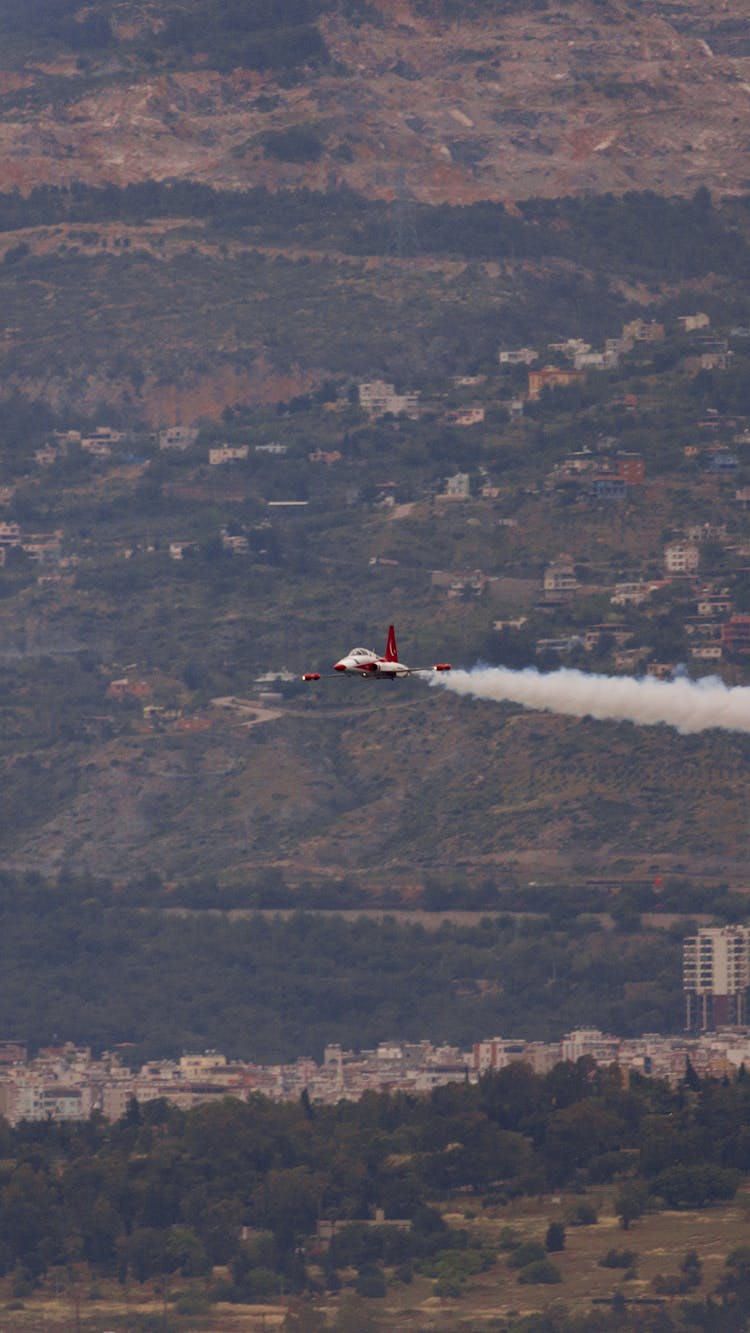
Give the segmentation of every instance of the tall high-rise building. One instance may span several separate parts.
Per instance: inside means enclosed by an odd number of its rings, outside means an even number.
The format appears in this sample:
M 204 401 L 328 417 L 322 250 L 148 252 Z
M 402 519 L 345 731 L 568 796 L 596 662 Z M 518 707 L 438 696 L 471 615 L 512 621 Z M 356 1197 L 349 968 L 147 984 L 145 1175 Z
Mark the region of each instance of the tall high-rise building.
M 693 1032 L 726 1026 L 745 1025 L 748 1020 L 750 991 L 750 927 L 733 925 L 722 927 L 701 928 L 694 936 L 686 937 L 683 942 L 683 986 L 686 1008 L 685 1028 Z

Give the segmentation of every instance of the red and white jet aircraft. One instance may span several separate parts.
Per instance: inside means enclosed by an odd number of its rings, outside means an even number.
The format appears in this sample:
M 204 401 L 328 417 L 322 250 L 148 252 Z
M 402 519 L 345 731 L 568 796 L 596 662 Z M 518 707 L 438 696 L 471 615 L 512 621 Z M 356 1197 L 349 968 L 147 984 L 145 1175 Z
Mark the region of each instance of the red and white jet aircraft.
M 342 675 L 351 675 L 366 678 L 394 680 L 405 677 L 423 675 L 431 671 L 451 671 L 451 664 L 439 663 L 430 668 L 413 668 L 399 661 L 394 626 L 389 626 L 385 655 L 381 657 L 372 650 L 361 647 L 355 647 L 345 656 L 334 664 L 333 672 Z M 309 681 L 321 679 L 321 673 L 313 672 L 302 675 L 302 680 Z

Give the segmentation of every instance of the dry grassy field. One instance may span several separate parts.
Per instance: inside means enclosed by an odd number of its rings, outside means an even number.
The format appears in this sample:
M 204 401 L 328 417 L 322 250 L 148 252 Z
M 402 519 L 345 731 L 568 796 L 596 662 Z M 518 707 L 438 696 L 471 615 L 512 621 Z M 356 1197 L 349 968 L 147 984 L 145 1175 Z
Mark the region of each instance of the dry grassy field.
M 173 1278 L 165 1300 L 161 1283 L 133 1285 L 127 1293 L 114 1282 L 87 1289 L 86 1281 L 57 1293 L 42 1291 L 24 1300 L 0 1299 L 0 1333 L 182 1333 L 269 1333 L 283 1326 L 291 1309 L 291 1324 L 299 1333 L 319 1327 L 315 1314 L 340 1333 L 378 1329 L 408 1333 L 429 1329 L 436 1333 L 503 1326 L 508 1317 L 539 1311 L 559 1303 L 574 1312 L 590 1309 L 593 1302 L 610 1300 L 619 1289 L 628 1301 L 681 1300 L 659 1296 L 653 1281 L 660 1275 L 677 1275 L 686 1252 L 696 1250 L 702 1265 L 701 1283 L 690 1295 L 702 1300 L 714 1290 L 728 1254 L 740 1245 L 750 1246 L 750 1187 L 739 1194 L 734 1202 L 701 1211 L 655 1212 L 623 1231 L 612 1209 L 612 1187 L 586 1191 L 586 1195 L 563 1194 L 537 1199 L 521 1199 L 506 1206 L 489 1209 L 465 1202 L 445 1216 L 450 1225 L 469 1232 L 473 1240 L 499 1252 L 493 1268 L 470 1280 L 461 1298 L 443 1298 L 436 1295 L 433 1280 L 417 1275 L 409 1286 L 390 1279 L 386 1297 L 370 1301 L 355 1296 L 346 1281 L 339 1296 L 240 1306 L 220 1303 L 189 1314 L 190 1296 L 197 1297 L 200 1284 Z M 565 1250 L 550 1256 L 563 1276 L 559 1285 L 520 1285 L 516 1272 L 508 1266 L 508 1252 L 498 1248 L 509 1227 L 519 1239 L 543 1241 L 550 1221 L 566 1221 L 583 1198 L 597 1210 L 599 1220 L 591 1226 L 567 1226 Z M 636 1251 L 635 1276 L 600 1265 L 601 1258 L 611 1249 Z

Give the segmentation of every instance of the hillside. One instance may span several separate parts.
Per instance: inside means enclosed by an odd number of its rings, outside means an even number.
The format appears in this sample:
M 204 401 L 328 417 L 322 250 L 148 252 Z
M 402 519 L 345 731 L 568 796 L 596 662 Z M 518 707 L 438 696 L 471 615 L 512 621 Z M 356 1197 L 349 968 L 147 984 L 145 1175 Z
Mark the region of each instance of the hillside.
M 417 893 L 436 872 L 506 885 L 669 874 L 678 882 L 746 888 L 746 738 L 577 722 L 453 698 L 414 682 L 385 695 L 358 682 L 304 692 L 296 678 L 360 641 L 377 647 L 394 619 L 406 660 L 582 666 L 596 672 L 719 671 L 728 683 L 747 682 L 750 378 L 750 220 L 741 143 L 750 41 L 740 10 L 692 5 L 497 4 L 329 5 L 300 0 L 279 21 L 260 0 L 253 5 L 105 6 L 0 16 L 7 49 L 0 141 L 6 191 L 0 195 L 0 398 L 0 628 L 4 674 L 0 851 L 18 871 L 248 883 L 278 871 L 290 886 L 351 881 L 358 901 Z M 690 576 L 665 577 L 668 542 L 694 547 Z M 368 407 L 367 386 L 382 379 L 408 411 Z M 543 581 L 560 561 L 572 596 L 548 597 Z
M 421 201 L 453 203 L 639 189 L 686 194 L 701 186 L 736 194 L 748 189 L 745 128 L 750 64 L 750 28 L 741 0 L 672 2 L 483 0 L 464 6 L 438 0 L 287 4 L 283 22 L 265 5 L 129 3 L 77 7 L 66 3 L 53 21 L 40 5 L 0 21 L 7 51 L 0 106 L 0 157 L 5 185 L 27 192 L 33 185 L 186 179 L 235 190 L 260 185 L 328 190 L 341 183 L 368 195 L 389 198 L 405 188 Z
M 750 789 L 747 737 L 677 737 L 665 731 L 515 713 L 510 709 L 424 695 L 424 686 L 408 684 L 409 700 L 362 699 L 381 687 L 351 681 L 343 686 L 349 697 L 339 708 L 292 708 L 257 726 L 217 719 L 207 737 L 130 739 L 58 754 L 75 772 L 75 792 L 27 817 L 27 827 L 4 835 L 6 863 L 43 872 L 107 873 L 121 879 L 157 870 L 168 879 L 217 874 L 227 883 L 239 882 L 270 866 L 281 867 L 288 881 L 349 878 L 366 899 L 389 889 L 408 893 L 436 871 L 511 886 L 540 878 L 556 881 L 663 875 L 744 886 L 750 845 L 745 814 Z

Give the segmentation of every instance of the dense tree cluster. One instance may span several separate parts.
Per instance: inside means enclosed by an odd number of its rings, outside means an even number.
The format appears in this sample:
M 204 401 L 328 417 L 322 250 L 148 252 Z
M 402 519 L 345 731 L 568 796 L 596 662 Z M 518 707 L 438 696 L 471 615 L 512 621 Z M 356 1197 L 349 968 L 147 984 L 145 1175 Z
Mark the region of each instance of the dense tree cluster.
M 179 902 L 152 877 L 128 888 L 93 879 L 20 880 L 11 875 L 0 879 L 0 999 L 5 1027 L 33 1043 L 50 1042 L 57 1033 L 83 1043 L 137 1042 L 134 1060 L 177 1053 L 182 1049 L 208 1046 L 267 1063 L 308 1053 L 319 1058 L 327 1041 L 361 1049 L 390 1038 L 448 1040 L 465 1047 L 494 1031 L 556 1039 L 577 1024 L 592 1022 L 625 1035 L 680 1026 L 679 938 L 664 932 L 633 933 L 634 922 L 626 918 L 627 933 L 604 932 L 597 921 L 555 928 L 548 917 L 495 915 L 470 928 L 444 923 L 438 932 L 392 920 L 349 920 L 299 912 L 286 919 L 253 913 L 241 920 L 200 912 L 179 915 L 163 910 Z M 28 759 L 28 773 L 16 776 L 21 794 L 36 784 L 52 807 L 61 798 L 56 772 Z M 20 794 L 11 817 L 26 817 Z M 200 974 L 199 989 L 189 983 Z
M 343 1274 L 355 1269 L 360 1295 L 384 1295 L 386 1269 L 408 1282 L 415 1268 L 436 1281 L 438 1294 L 458 1295 L 469 1278 L 498 1262 L 498 1254 L 446 1225 L 434 1203 L 459 1191 L 478 1194 L 488 1206 L 522 1194 L 610 1180 L 619 1191 L 615 1206 L 628 1227 L 648 1208 L 698 1208 L 734 1195 L 741 1174 L 750 1170 L 750 1081 L 741 1079 L 732 1085 L 706 1082 L 691 1091 L 635 1077 L 626 1087 L 617 1070 L 598 1070 L 586 1058 L 540 1076 L 517 1064 L 474 1085 L 451 1085 L 423 1098 L 368 1094 L 360 1102 L 328 1107 L 230 1098 L 185 1114 L 161 1101 L 131 1105 L 123 1120 L 109 1126 L 95 1114 L 88 1123 L 0 1125 L 0 1269 L 38 1280 L 52 1267 L 83 1261 L 95 1272 L 144 1281 L 162 1272 L 207 1277 L 215 1264 L 228 1265 L 231 1276 L 215 1292 L 226 1300 L 252 1300 L 318 1286 L 320 1269 L 330 1291 L 338 1291 Z M 546 1246 L 507 1235 L 501 1246 L 521 1284 L 556 1283 L 560 1273 L 548 1256 L 565 1247 L 565 1228 L 557 1222 L 547 1230 Z M 724 1301 L 731 1304 L 745 1281 L 746 1255 L 737 1251 L 723 1281 Z M 701 1282 L 698 1257 L 685 1256 L 678 1289 L 687 1291 Z M 601 1263 L 615 1268 L 636 1263 L 634 1252 L 611 1249 Z M 315 1238 L 319 1220 L 338 1223 L 328 1247 Z M 374 1208 L 410 1227 L 370 1224 Z

